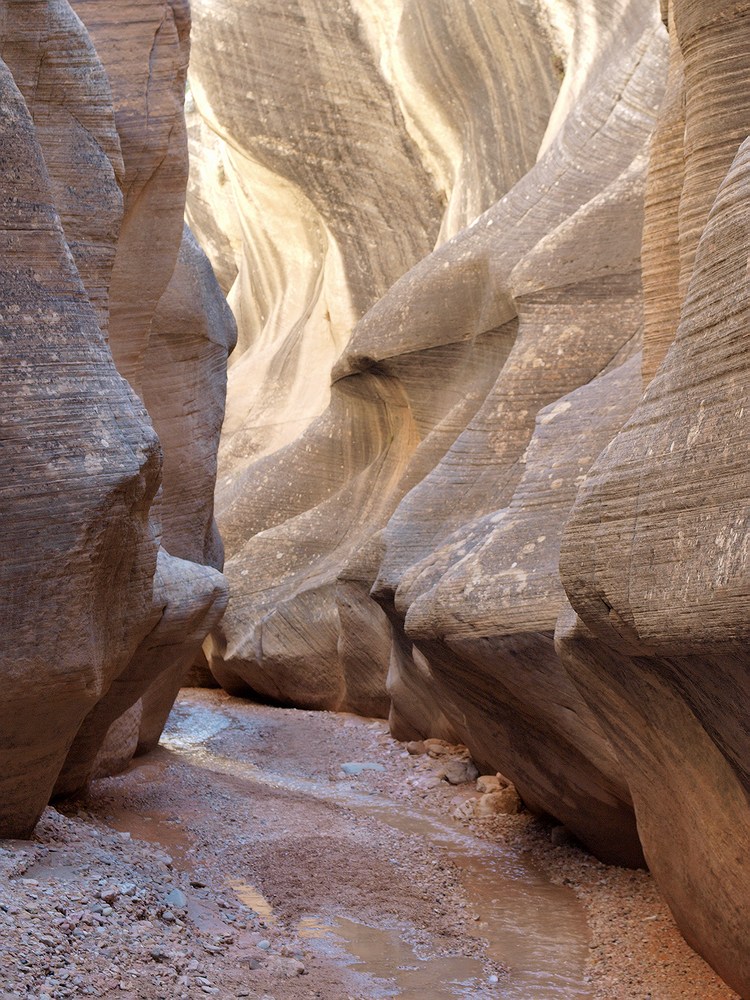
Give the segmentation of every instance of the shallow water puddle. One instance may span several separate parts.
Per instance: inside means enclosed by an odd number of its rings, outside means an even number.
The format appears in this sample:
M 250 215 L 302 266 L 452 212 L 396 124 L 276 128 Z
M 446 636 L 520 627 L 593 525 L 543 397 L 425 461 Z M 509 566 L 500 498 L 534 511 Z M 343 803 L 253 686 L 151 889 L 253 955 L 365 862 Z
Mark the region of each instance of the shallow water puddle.
M 375 928 L 347 918 L 337 917 L 328 922 L 318 917 L 302 918 L 298 926 L 298 933 L 312 942 L 337 943 L 351 958 L 351 968 L 379 981 L 373 988 L 372 997 L 421 997 L 440 1000 L 502 996 L 496 985 L 494 993 L 488 984 L 481 960 L 463 957 L 430 956 L 426 959 L 420 958 L 409 944 L 402 939 L 396 930 Z
M 254 887 L 248 884 L 233 881 L 230 885 L 240 901 L 254 911 L 260 917 L 268 923 L 275 922 L 276 919 L 271 905 L 265 897 Z

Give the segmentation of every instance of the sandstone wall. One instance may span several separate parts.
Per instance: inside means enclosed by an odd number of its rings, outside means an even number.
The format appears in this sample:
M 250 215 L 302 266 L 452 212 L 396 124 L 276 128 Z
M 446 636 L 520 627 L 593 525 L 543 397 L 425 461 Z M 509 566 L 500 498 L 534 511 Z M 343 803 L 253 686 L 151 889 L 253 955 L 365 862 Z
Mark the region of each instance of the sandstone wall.
M 747 283 L 747 5 L 688 0 L 447 3 L 422 0 L 197 3 L 191 136 L 197 153 L 188 211 L 215 258 L 240 325 L 239 351 L 230 372 L 228 425 L 221 451 L 217 513 L 226 542 L 233 603 L 211 640 L 210 668 L 225 688 L 307 706 L 387 713 L 397 737 L 438 736 L 467 743 L 478 763 L 512 777 L 528 807 L 557 817 L 603 860 L 651 867 L 688 939 L 743 996 L 749 996 L 747 901 L 750 897 L 747 681 L 748 566 L 747 377 L 742 341 Z
M 750 816 L 750 662 L 748 658 L 748 496 L 748 368 L 746 340 L 749 235 L 747 202 L 750 165 L 748 100 L 736 84 L 747 66 L 750 19 L 742 6 L 677 1 L 670 7 L 672 98 L 665 107 L 654 150 L 655 171 L 647 227 L 653 271 L 669 277 L 659 304 L 656 277 L 651 283 L 651 322 L 645 327 L 653 377 L 631 419 L 594 465 L 579 494 L 564 541 L 561 574 L 572 606 L 560 620 L 556 639 L 568 672 L 610 737 L 628 777 L 645 854 L 686 938 L 743 997 L 750 996 L 750 927 L 748 923 Z M 664 241 L 655 240 L 664 216 L 669 224 Z
M 642 316 L 640 255 L 647 146 L 660 104 L 666 60 L 665 32 L 650 0 L 621 2 L 603 11 L 595 4 L 402 4 L 343 4 L 335 16 L 321 4 L 290 5 L 285 15 L 254 2 L 197 5 L 191 92 L 210 138 L 194 172 L 190 200 L 194 219 L 206 218 L 209 201 L 241 218 L 245 238 L 238 256 L 234 231 L 206 236 L 227 274 L 238 266 L 230 297 L 240 319 L 239 353 L 230 374 L 229 416 L 220 458 L 218 506 L 234 600 L 212 642 L 211 669 L 224 687 L 308 706 L 387 713 L 398 736 L 443 735 L 463 739 L 487 767 L 503 767 L 530 805 L 563 818 L 591 847 L 610 860 L 642 862 L 627 785 L 600 728 L 564 673 L 551 635 L 563 596 L 555 565 L 559 535 L 581 475 L 636 405 L 639 381 L 635 363 L 615 373 L 640 347 Z M 491 521 L 510 504 L 537 454 L 539 464 L 516 508 L 541 488 L 551 454 L 560 462 L 553 489 L 535 532 L 518 512 L 496 531 Z M 610 380 L 572 404 L 572 416 L 540 430 L 542 443 L 524 459 L 540 410 L 609 371 Z M 511 545 L 538 547 L 537 594 L 520 593 L 531 570 L 503 573 Z M 269 212 L 247 205 L 261 190 L 285 209 L 284 227 L 271 240 Z M 524 685 L 540 689 L 522 713 L 498 706 Z M 326 253 L 310 254 L 312 220 L 327 229 Z M 319 310 L 331 317 L 344 301 L 333 346 Z M 498 610 L 495 592 L 514 578 L 517 586 L 513 596 Z M 246 378 L 249 371 L 266 382 L 259 395 Z M 314 390 L 317 402 L 307 415 L 304 402 Z
M 0 661 L 4 697 L 0 730 L 0 836 L 27 836 L 52 793 L 77 791 L 89 780 L 111 725 L 127 710 L 131 725 L 114 727 L 128 745 L 107 758 L 122 764 L 134 750 L 142 697 L 157 676 L 190 661 L 227 602 L 226 584 L 220 572 L 221 555 L 211 517 L 215 456 L 223 407 L 226 357 L 234 327 L 206 261 L 189 238 L 177 267 L 187 175 L 183 100 L 188 53 L 189 15 L 186 3 L 43 0 L 28 3 L 0 2 L 0 86 L 2 90 L 0 209 L 4 391 L 0 399 L 4 456 L 3 521 L 8 536 L 2 563 L 3 648 Z M 189 324 L 174 303 L 192 296 Z M 158 703 L 162 721 L 173 689 L 166 690 Z

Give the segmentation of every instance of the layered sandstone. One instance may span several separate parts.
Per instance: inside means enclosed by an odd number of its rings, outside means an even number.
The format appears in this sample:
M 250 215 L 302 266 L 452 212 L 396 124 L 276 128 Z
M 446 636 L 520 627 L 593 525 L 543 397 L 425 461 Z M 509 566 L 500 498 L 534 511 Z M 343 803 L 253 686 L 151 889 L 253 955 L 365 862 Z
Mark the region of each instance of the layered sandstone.
M 533 807 L 556 814 L 604 857 L 636 863 L 641 859 L 626 783 L 596 722 L 568 680 L 553 649 L 552 634 L 562 594 L 555 567 L 557 541 L 580 476 L 634 407 L 640 378 L 633 366 L 613 374 L 639 347 L 642 322 L 640 255 L 646 151 L 663 88 L 665 36 L 657 12 L 642 0 L 599 11 L 596 5 L 479 4 L 472 17 L 450 4 L 405 3 L 377 19 L 367 3 L 344 5 L 336 16 L 308 2 L 303 22 L 266 12 L 263 4 L 197 4 L 192 93 L 213 139 L 193 178 L 196 192 L 219 156 L 227 183 L 191 200 L 197 219 L 211 198 L 237 209 L 247 232 L 230 297 L 239 315 L 240 354 L 233 367 L 218 502 L 234 599 L 213 641 L 212 671 L 227 688 L 314 707 L 388 711 L 398 735 L 443 735 L 466 741 L 481 762 L 510 774 Z M 561 467 L 545 515 L 535 529 L 515 511 L 513 535 L 493 530 L 492 517 L 512 504 L 526 467 L 530 477 L 518 506 L 542 487 L 523 460 L 539 411 L 610 370 L 613 376 L 574 405 L 552 445 L 539 445 L 537 478 L 556 449 Z M 498 611 L 495 589 L 508 581 L 493 574 L 512 547 L 533 544 L 532 530 L 550 541 L 538 551 L 536 602 L 518 594 Z M 264 190 L 285 210 L 283 234 L 270 232 L 269 213 L 247 205 Z M 301 109 L 288 96 L 302 59 L 312 85 Z M 335 323 L 338 361 L 318 310 L 346 302 Z M 310 251 L 313 220 L 326 226 L 326 253 Z M 312 392 L 316 405 L 287 424 L 285 414 Z M 520 714 L 511 691 L 540 687 Z M 252 394 L 247 373 L 269 382 L 263 394 Z M 208 233 L 222 261 L 231 243 Z M 265 427 L 269 392 L 278 426 Z M 609 409 L 607 385 L 619 404 Z
M 746 319 L 748 112 L 743 90 L 749 19 L 744 5 L 703 0 L 472 4 L 414 1 L 279 4 L 197 1 L 193 142 L 200 156 L 192 179 L 189 216 L 205 234 L 240 324 L 217 500 L 235 598 L 211 642 L 211 669 L 226 688 L 307 706 L 388 713 L 398 737 L 435 736 L 466 743 L 479 763 L 511 777 L 528 807 L 554 815 L 604 860 L 637 865 L 645 855 L 687 938 L 743 996 L 750 996 L 747 941 L 748 847 L 747 634 L 747 383 L 741 339 Z
M 3 368 L 2 417 L 5 454 L 3 520 L 9 541 L 3 562 L 3 703 L 0 731 L 0 829 L 4 836 L 28 836 L 47 802 L 71 742 L 82 721 L 125 666 L 153 624 L 150 595 L 158 548 L 147 518 L 158 483 L 160 459 L 157 439 L 139 400 L 115 368 L 64 236 L 42 150 L 27 106 L 4 62 L 0 78 L 4 111 L 0 124 L 3 165 L 0 204 L 2 255 Z M 96 65 L 92 46 L 88 46 L 88 59 Z
M 227 603 L 227 587 L 220 572 L 221 554 L 213 521 L 212 498 L 216 451 L 223 407 L 226 356 L 233 340 L 233 324 L 207 262 L 187 235 L 178 267 L 187 171 L 183 110 L 189 22 L 186 3 L 132 2 L 115 6 L 92 0 L 0 4 L 4 167 L 0 182 L 5 386 L 2 401 L 6 463 L 4 522 L 9 540 L 4 563 L 3 718 L 0 727 L 0 834 L 27 836 L 53 792 L 76 791 L 90 778 L 111 724 L 132 745 L 141 699 L 158 676 L 188 664 Z M 164 719 L 175 683 L 162 694 L 157 718 Z M 115 725 L 127 710 L 128 725 Z
M 748 572 L 748 390 L 750 386 L 745 340 L 749 306 L 747 268 L 750 234 L 747 200 L 750 181 L 749 106 L 736 84 L 746 65 L 750 18 L 740 5 L 678 2 L 671 7 L 673 92 L 684 91 L 684 147 L 676 139 L 674 101 L 667 105 L 654 154 L 659 188 L 673 195 L 652 200 L 650 227 L 655 265 L 673 277 L 665 292 L 681 306 L 675 339 L 669 349 L 659 322 L 646 330 L 655 360 L 664 357 L 632 418 L 595 464 L 581 490 L 564 540 L 561 574 L 572 605 L 558 624 L 558 644 L 571 677 L 608 733 L 628 776 L 646 857 L 686 938 L 742 996 L 750 996 L 750 928 L 746 903 L 750 895 L 750 782 L 747 707 L 750 692 Z M 672 234 L 656 252 L 652 236 L 667 205 Z

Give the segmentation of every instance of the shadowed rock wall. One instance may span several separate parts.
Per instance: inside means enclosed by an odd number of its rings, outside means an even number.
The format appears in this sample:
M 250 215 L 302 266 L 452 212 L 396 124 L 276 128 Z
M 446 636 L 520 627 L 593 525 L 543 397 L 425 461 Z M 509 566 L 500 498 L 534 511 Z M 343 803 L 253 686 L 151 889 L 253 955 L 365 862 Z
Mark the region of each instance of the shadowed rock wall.
M 580 491 L 564 540 L 561 573 L 572 606 L 559 621 L 556 640 L 570 675 L 607 732 L 628 776 L 645 854 L 686 938 L 743 997 L 750 996 L 750 928 L 747 901 L 750 897 L 750 771 L 749 546 L 748 399 L 750 376 L 747 357 L 750 148 L 750 105 L 738 82 L 747 69 L 750 18 L 743 5 L 675 1 L 669 10 L 672 42 L 670 95 L 655 142 L 646 240 L 655 274 L 666 278 L 659 301 L 656 277 L 650 283 L 651 311 L 645 334 L 652 379 L 631 419 L 595 464 Z
M 220 553 L 212 520 L 212 493 L 228 353 L 234 328 L 206 260 L 189 237 L 177 268 L 187 173 L 183 105 L 190 19 L 186 2 L 131 2 L 115 5 L 93 0 L 0 4 L 0 86 L 2 90 L 0 209 L 4 391 L 0 402 L 5 470 L 3 520 L 8 538 L 2 566 L 3 706 L 0 721 L 0 836 L 28 836 L 51 794 L 77 791 L 87 783 L 111 725 L 127 710 L 130 723 L 114 727 L 127 746 L 110 746 L 105 755 L 111 766 L 125 762 L 135 749 L 141 697 L 158 674 L 190 661 L 227 602 Z M 187 326 L 175 331 L 180 281 L 194 306 Z M 166 717 L 168 691 L 160 699 L 161 718 Z

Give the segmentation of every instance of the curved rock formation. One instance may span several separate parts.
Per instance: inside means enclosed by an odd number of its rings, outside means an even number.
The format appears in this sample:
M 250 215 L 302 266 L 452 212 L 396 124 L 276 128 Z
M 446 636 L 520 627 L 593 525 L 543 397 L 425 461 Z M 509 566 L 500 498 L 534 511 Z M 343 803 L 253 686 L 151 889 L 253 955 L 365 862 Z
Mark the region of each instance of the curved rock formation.
M 376 17 L 366 2 L 350 2 L 335 7 L 311 0 L 280 6 L 271 0 L 199 2 L 192 4 L 195 23 L 191 83 L 198 110 L 220 142 L 222 189 L 202 197 L 239 214 L 245 235 L 239 273 L 229 298 L 239 322 L 239 348 L 231 370 L 223 464 L 227 477 L 294 439 L 327 407 L 332 365 L 350 338 L 353 325 L 396 279 L 432 249 L 444 223 L 447 200 L 454 231 L 492 203 L 533 163 L 558 84 L 551 45 L 529 5 L 515 0 L 476 3 L 470 13 L 445 0 L 388 5 Z M 500 115 L 510 157 L 483 164 L 478 151 L 494 141 L 493 128 Z M 445 41 L 449 31 L 455 41 L 444 50 L 420 51 L 432 31 Z M 201 200 L 194 187 L 189 208 L 200 237 Z M 206 232 L 208 247 L 222 245 L 213 223 Z M 427 133 L 428 123 L 445 141 L 444 147 Z M 428 121 L 416 123 L 413 116 L 429 108 Z M 493 75 L 489 68 L 501 60 L 506 72 Z M 462 145 L 462 130 L 477 147 Z
M 212 672 L 227 687 L 309 706 L 384 711 L 388 672 L 393 724 L 399 735 L 461 736 L 481 761 L 510 773 L 530 803 L 561 818 L 602 856 L 637 864 L 640 856 L 626 784 L 595 721 L 565 676 L 551 643 L 562 594 L 554 568 L 557 537 L 574 498 L 575 482 L 633 408 L 639 379 L 632 366 L 582 399 L 580 406 L 601 407 L 597 434 L 577 408 L 561 428 L 559 495 L 542 532 L 551 542 L 537 569 L 541 590 L 536 609 L 519 599 L 515 618 L 498 609 L 489 554 L 497 541 L 497 567 L 513 543 L 532 544 L 519 514 L 514 536 L 492 531 L 491 517 L 513 502 L 538 411 L 624 361 L 638 349 L 642 320 L 640 255 L 646 150 L 659 104 L 665 58 L 663 30 L 649 0 L 625 0 L 606 12 L 589 3 L 571 5 L 565 17 L 515 3 L 478 5 L 473 17 L 449 4 L 404 3 L 377 20 L 367 3 L 353 3 L 334 19 L 311 2 L 283 39 L 273 35 L 262 4 L 198 5 L 193 93 L 227 160 L 236 165 L 238 148 L 254 163 L 230 175 L 229 191 L 240 192 L 261 169 L 268 191 L 294 183 L 298 204 L 313 204 L 333 238 L 355 316 L 371 297 L 381 296 L 355 328 L 333 372 L 329 406 L 293 443 L 258 461 L 256 456 L 279 441 L 273 429 L 263 438 L 258 411 L 237 371 L 254 364 L 273 376 L 273 392 L 298 399 L 289 339 L 273 346 L 273 368 L 267 368 L 268 329 L 243 338 L 230 381 L 230 418 L 222 458 L 218 510 L 226 541 L 233 602 L 213 641 Z M 386 291 L 382 269 L 404 270 L 408 261 L 394 241 L 421 231 L 410 183 L 424 190 L 426 176 L 444 203 L 439 246 Z M 344 107 L 337 88 L 307 92 L 303 116 L 293 125 L 287 66 L 297 69 L 302 36 L 312 78 L 330 80 L 344 57 L 378 88 L 364 96 L 357 81 L 348 85 Z M 391 129 L 395 107 L 403 138 L 362 177 L 372 122 L 385 115 Z M 242 268 L 269 288 L 268 271 L 246 252 L 231 297 L 240 309 L 240 327 L 254 304 Z M 538 667 L 546 679 L 537 704 L 521 716 L 509 691 Z M 305 153 L 313 122 L 336 122 L 336 135 L 312 157 Z M 353 235 L 347 231 L 354 183 L 369 214 Z M 375 219 L 394 243 L 359 242 Z M 501 695 L 498 645 L 513 649 Z M 282 298 L 272 322 L 288 337 L 291 327 Z M 300 155 L 292 158 L 280 136 L 300 133 Z M 236 200 L 249 234 L 257 234 L 255 216 Z M 236 112 L 240 85 L 250 93 L 248 114 Z M 615 381 L 620 409 L 609 410 L 605 389 Z M 474 578 L 487 581 L 472 591 L 473 610 L 461 596 Z M 347 123 L 355 106 L 365 120 L 358 133 Z M 317 327 L 312 319 L 303 329 L 312 351 Z M 400 204 L 403 216 L 394 234 L 391 215 Z M 362 255 L 372 275 L 362 287 Z M 378 204 L 382 223 L 368 210 L 372 199 Z M 492 146 L 502 120 L 503 143 Z M 368 597 L 372 584 L 383 610 Z M 328 38 L 340 40 L 334 57 Z
M 172 276 L 182 234 L 187 177 L 186 133 L 183 108 L 189 49 L 190 14 L 188 0 L 127 0 L 113 4 L 98 0 L 72 0 L 72 5 L 89 32 L 110 81 L 116 123 L 124 164 L 122 183 L 124 213 L 115 258 L 110 295 L 109 335 L 111 351 L 120 372 L 140 395 L 143 357 L 148 345 L 152 316 Z
M 225 687 L 308 706 L 390 712 L 392 730 L 401 738 L 430 735 L 465 742 L 482 765 L 508 773 L 530 807 L 556 816 L 603 859 L 638 865 L 644 852 L 687 938 L 742 995 L 750 996 L 746 899 L 750 898 L 747 691 L 747 376 L 743 350 L 748 256 L 747 198 L 750 120 L 744 88 L 750 19 L 744 4 L 639 0 L 453 4 L 420 0 L 267 3 L 198 1 L 194 92 L 206 153 L 194 175 L 191 217 L 207 230 L 240 324 L 217 506 L 236 599 L 212 638 L 211 668 Z M 228 222 L 210 223 L 208 205 L 218 205 Z M 216 192 L 204 191 L 211 176 L 223 179 Z
M 173 276 L 153 317 L 142 382 L 145 402 L 161 442 L 164 456 L 161 492 L 157 508 L 163 548 L 179 562 L 186 561 L 183 572 L 191 575 L 195 592 L 191 596 L 184 580 L 175 584 L 185 592 L 186 606 L 175 613 L 195 615 L 199 593 L 205 614 L 201 635 L 193 625 L 192 656 L 185 650 L 169 665 L 162 654 L 165 671 L 151 670 L 152 683 L 144 695 L 143 715 L 138 750 L 143 753 L 156 745 L 178 690 L 184 681 L 186 665 L 200 656 L 199 646 L 226 606 L 229 591 L 218 575 L 203 571 L 203 567 L 222 571 L 225 550 L 213 515 L 218 447 L 225 407 L 227 359 L 236 342 L 236 325 L 207 259 L 186 225 Z M 174 583 L 165 588 L 171 604 L 175 608 Z
M 3 336 L 2 440 L 5 454 L 3 520 L 9 541 L 3 562 L 3 703 L 0 731 L 0 830 L 3 836 L 28 836 L 46 804 L 78 726 L 126 664 L 152 625 L 150 598 L 157 548 L 147 518 L 157 488 L 160 462 L 157 439 L 137 398 L 115 369 L 64 237 L 39 141 L 29 111 L 5 63 L 0 70 L 4 114 L 0 120 L 0 145 L 3 167 L 0 188 L 0 221 Z
M 410 654 L 394 657 L 388 682 L 392 699 L 391 728 L 401 739 L 441 731 L 449 724 L 451 737 L 468 745 L 480 767 L 491 772 L 500 768 L 514 782 L 527 807 L 554 815 L 603 860 L 632 866 L 643 862 L 626 776 L 596 719 L 563 670 L 553 646 L 554 623 L 565 600 L 558 574 L 560 537 L 579 484 L 595 456 L 632 411 L 640 397 L 640 355 L 631 360 L 540 411 L 534 435 L 523 457 L 524 472 L 509 506 L 472 524 L 471 532 L 458 531 L 448 542 L 456 557 L 425 599 L 412 606 L 406 618 L 406 634 L 414 644 Z
M 307 2 L 304 25 L 289 15 L 279 36 L 279 10 L 254 3 L 197 5 L 193 89 L 199 110 L 220 137 L 232 191 L 248 234 L 240 275 L 230 296 L 239 314 L 241 352 L 230 373 L 230 403 L 223 450 L 219 510 L 235 595 L 214 668 L 225 684 L 320 706 L 384 710 L 389 639 L 386 619 L 366 595 L 377 571 L 377 559 L 357 555 L 389 517 L 401 495 L 417 480 L 406 469 L 420 439 L 438 425 L 447 446 L 486 394 L 511 345 L 513 329 L 478 331 L 473 343 L 455 343 L 417 356 L 404 349 L 386 369 L 330 384 L 330 369 L 357 316 L 434 243 L 442 220 L 440 201 L 449 201 L 452 222 L 490 204 L 533 163 L 559 82 L 551 42 L 526 4 L 508 2 L 500 15 L 493 4 L 481 4 L 478 22 L 447 4 L 408 4 L 400 21 L 376 24 L 361 4 L 332 13 Z M 498 114 L 505 114 L 511 160 L 476 169 L 477 158 L 457 140 L 444 152 L 428 142 L 425 121 L 418 127 L 408 107 L 435 104 L 445 74 L 456 85 L 455 108 L 440 101 L 445 124 L 487 145 Z M 451 20 L 461 43 L 438 66 L 420 50 L 427 18 L 443 38 Z M 302 59 L 309 78 L 301 129 L 288 95 L 298 78 Z M 331 395 L 330 407 L 292 445 L 259 463 L 256 458 L 303 427 Z M 247 206 L 248 191 L 257 201 L 265 190 L 281 217 L 275 232 L 274 214 Z M 489 118 L 474 99 L 483 79 L 494 96 Z M 267 383 L 266 395 L 253 396 L 245 372 Z M 487 67 L 499 59 L 510 69 L 493 81 Z M 335 121 L 334 150 L 319 141 Z M 511 13 L 525 30 L 508 37 Z M 269 393 L 273 427 L 262 427 Z M 249 92 L 238 114 L 239 86 Z M 295 133 L 294 150 L 280 138 Z M 373 645 L 361 648 L 361 629 Z M 286 48 L 282 59 L 270 43 Z
M 183 105 L 189 25 L 186 3 L 143 0 L 118 5 L 82 0 L 73 9 L 66 0 L 0 4 L 3 114 L 0 195 L 4 377 L 2 417 L 6 465 L 4 522 L 11 541 L 4 562 L 4 651 L 0 660 L 4 694 L 0 739 L 0 836 L 27 836 L 51 794 L 78 790 L 89 779 L 110 725 L 127 709 L 130 731 L 141 710 L 138 701 L 160 672 L 182 673 L 227 603 L 226 583 L 219 571 L 223 554 L 212 516 L 215 458 L 224 403 L 226 356 L 234 341 L 234 325 L 208 264 L 187 233 L 176 270 L 187 176 Z M 153 742 L 176 690 L 174 680 L 142 722 Z M 157 423 L 165 456 L 164 484 L 157 501 L 163 456 L 149 416 Z M 95 46 L 77 13 L 93 32 Z
M 661 252 L 662 270 L 678 277 L 666 291 L 687 288 L 675 339 L 631 419 L 595 464 L 581 490 L 564 541 L 561 572 L 572 606 L 558 624 L 558 643 L 570 675 L 605 728 L 627 772 L 646 857 L 687 939 L 742 996 L 750 996 L 750 927 L 746 902 L 750 895 L 750 740 L 747 722 L 750 669 L 747 647 L 750 607 L 748 603 L 748 443 L 747 402 L 750 377 L 744 343 L 748 312 L 748 288 L 750 151 L 748 101 L 736 91 L 736 80 L 746 64 L 750 17 L 739 7 L 719 12 L 714 4 L 676 2 L 672 8 L 674 90 L 684 70 L 685 150 L 675 149 L 674 104 L 668 106 L 655 163 L 669 165 L 673 191 L 685 173 L 680 198 L 654 202 L 654 214 L 671 205 L 673 233 Z M 653 355 L 664 354 L 664 334 L 655 323 Z

